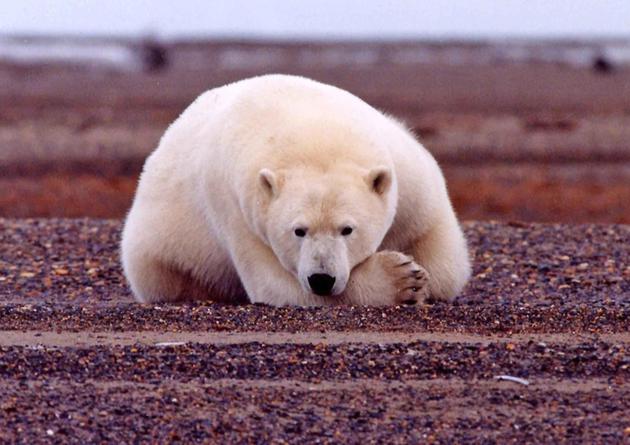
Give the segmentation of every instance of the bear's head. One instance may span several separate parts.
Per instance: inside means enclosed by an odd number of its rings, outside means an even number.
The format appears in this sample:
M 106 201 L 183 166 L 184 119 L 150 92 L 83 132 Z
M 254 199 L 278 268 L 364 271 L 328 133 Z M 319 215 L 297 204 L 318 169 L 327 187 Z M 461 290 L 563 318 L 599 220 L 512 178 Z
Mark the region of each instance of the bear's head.
M 386 166 L 376 166 L 370 169 L 361 168 L 353 165 L 338 165 L 333 169 L 320 170 L 313 168 L 263 169 L 258 172 L 259 185 L 264 201 L 263 223 L 259 230 L 285 269 L 296 277 L 304 290 L 322 296 L 332 296 L 340 294 L 345 290 L 352 269 L 375 252 L 392 224 L 397 202 L 396 180 L 391 168 Z

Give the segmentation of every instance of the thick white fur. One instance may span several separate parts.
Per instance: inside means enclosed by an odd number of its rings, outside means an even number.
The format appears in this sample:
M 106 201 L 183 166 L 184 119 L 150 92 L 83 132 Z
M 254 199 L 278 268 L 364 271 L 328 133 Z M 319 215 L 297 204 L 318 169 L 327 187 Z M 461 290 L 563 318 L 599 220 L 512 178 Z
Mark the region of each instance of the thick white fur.
M 459 293 L 471 275 L 466 243 L 452 208 L 441 171 L 432 156 L 399 124 L 346 91 L 303 78 L 283 75 L 270 75 L 248 79 L 206 92 L 196 99 L 166 131 L 157 149 L 147 159 L 132 208 L 127 216 L 122 239 L 122 264 L 137 300 L 145 302 L 203 299 L 234 300 L 248 295 L 250 301 L 277 305 L 374 304 L 395 304 L 417 294 L 428 278 L 427 290 L 434 298 L 451 300 Z M 337 277 L 332 296 L 320 297 L 308 290 L 308 275 L 321 271 Z M 298 239 L 294 232 L 297 226 L 308 228 L 307 236 Z M 354 229 L 350 236 L 342 236 L 339 232 L 348 225 Z

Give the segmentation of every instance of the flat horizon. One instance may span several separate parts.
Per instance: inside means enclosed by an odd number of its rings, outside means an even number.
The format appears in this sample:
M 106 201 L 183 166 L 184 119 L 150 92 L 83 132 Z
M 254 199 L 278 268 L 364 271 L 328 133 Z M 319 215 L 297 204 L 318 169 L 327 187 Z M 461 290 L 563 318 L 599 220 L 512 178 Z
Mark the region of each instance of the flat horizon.
M 599 1 L 583 0 L 528 1 L 526 6 L 520 0 L 453 0 L 447 4 L 421 1 L 401 0 L 394 3 L 375 0 L 350 0 L 343 2 L 332 0 L 306 0 L 289 4 L 281 0 L 238 0 L 207 2 L 199 0 L 181 0 L 175 9 L 168 0 L 137 0 L 133 2 L 81 0 L 68 0 L 61 3 L 54 0 L 23 0 L 18 3 L 4 3 L 0 16 L 0 33 L 4 35 L 48 35 L 132 37 L 152 36 L 168 40 L 178 39 L 309 40 L 478 40 L 511 38 L 524 39 L 578 39 L 630 38 L 630 3 L 618 0 Z

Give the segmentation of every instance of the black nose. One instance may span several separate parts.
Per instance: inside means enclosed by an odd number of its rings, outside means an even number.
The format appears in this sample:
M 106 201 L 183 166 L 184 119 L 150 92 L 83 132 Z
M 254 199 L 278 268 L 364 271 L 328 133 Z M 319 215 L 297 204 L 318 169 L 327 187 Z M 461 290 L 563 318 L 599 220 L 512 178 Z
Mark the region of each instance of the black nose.
M 308 277 L 308 281 L 311 288 L 314 293 L 321 296 L 326 296 L 331 294 L 332 289 L 335 282 L 335 278 L 327 274 L 314 274 Z

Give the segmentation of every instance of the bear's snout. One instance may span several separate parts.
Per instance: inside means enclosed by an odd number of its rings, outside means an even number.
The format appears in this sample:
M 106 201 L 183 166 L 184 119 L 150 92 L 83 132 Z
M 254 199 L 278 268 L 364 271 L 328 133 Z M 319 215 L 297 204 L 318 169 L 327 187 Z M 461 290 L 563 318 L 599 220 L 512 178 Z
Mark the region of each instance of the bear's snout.
M 326 296 L 331 295 L 332 291 L 336 278 L 327 274 L 317 273 L 309 276 L 308 278 L 308 282 L 311 289 L 316 295 L 322 296 Z

